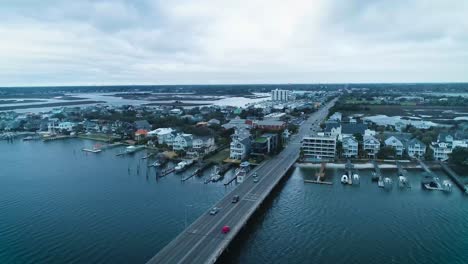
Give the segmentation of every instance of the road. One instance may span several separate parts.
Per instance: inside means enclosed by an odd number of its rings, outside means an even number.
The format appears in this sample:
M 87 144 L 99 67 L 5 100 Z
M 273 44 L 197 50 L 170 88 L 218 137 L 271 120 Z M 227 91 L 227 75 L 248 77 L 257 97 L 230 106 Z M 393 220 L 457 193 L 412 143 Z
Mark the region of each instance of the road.
M 259 181 L 255 184 L 253 177 L 248 177 L 231 192 L 224 197 L 214 206 L 221 209 L 216 215 L 211 215 L 207 212 L 201 216 L 151 259 L 146 263 L 150 264 L 157 263 L 172 263 L 176 264 L 189 263 L 214 263 L 247 221 L 285 174 L 288 169 L 295 163 L 299 155 L 300 142 L 303 136 L 309 134 L 311 130 L 317 130 L 320 123 L 325 119 L 329 108 L 336 102 L 336 98 L 316 112 L 312 114 L 310 118 L 303 123 L 296 135 L 292 136 L 290 141 L 281 153 L 269 160 L 263 163 L 250 172 L 249 176 L 254 172 L 257 172 Z M 224 234 L 220 231 L 224 225 L 230 226 L 231 230 L 228 234 Z M 239 195 L 241 199 L 236 203 L 232 203 L 232 196 Z

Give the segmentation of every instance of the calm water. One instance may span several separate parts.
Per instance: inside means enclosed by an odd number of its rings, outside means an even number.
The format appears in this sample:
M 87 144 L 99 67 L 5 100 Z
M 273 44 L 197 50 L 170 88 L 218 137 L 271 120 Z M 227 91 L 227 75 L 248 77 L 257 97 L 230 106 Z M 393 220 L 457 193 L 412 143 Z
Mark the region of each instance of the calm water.
M 81 149 L 92 145 L 92 141 L 86 141 L 78 140 L 47 142 L 25 142 L 17 141 L 12 144 L 0 141 L 0 263 L 144 263 L 184 229 L 186 214 L 188 223 L 193 221 L 232 188 L 227 189 L 221 184 L 203 184 L 203 179 L 194 178 L 182 184 L 180 179 L 184 175 L 170 175 L 156 181 L 153 168 L 146 173 L 146 163 L 138 158 L 145 155 L 144 151 L 128 157 L 115 157 L 121 148 L 107 150 L 99 154 L 84 154 Z M 137 169 L 139 161 L 141 170 L 138 176 Z
M 0 263 L 143 263 L 184 229 L 186 214 L 188 224 L 233 188 L 225 189 L 221 183 L 205 185 L 202 179 L 194 178 L 185 183 L 180 182 L 181 175 L 170 175 L 156 181 L 153 170 L 146 171 L 146 162 L 139 160 L 144 152 L 125 157 L 114 156 L 122 149 L 108 150 L 99 154 L 84 154 L 80 149 L 92 145 L 92 141 L 70 140 L 69 141 L 0 143 Z M 304 178 L 311 178 L 315 169 L 295 169 L 292 175 L 266 204 L 219 263 L 468 263 L 468 201 L 456 188 L 449 194 L 422 191 L 419 184 L 420 174 L 410 171 L 413 189 L 404 191 L 396 188 L 388 192 L 378 188 L 370 179 L 370 171 L 361 171 L 362 180 L 360 187 L 342 186 L 339 182 L 340 171 L 330 171 L 335 182 L 334 186 L 326 186 L 302 183 Z M 389 175 L 395 176 L 395 171 L 385 171 Z M 140 175 L 135 171 L 140 162 Z
M 312 169 L 301 169 L 297 168 L 278 194 L 268 202 L 264 208 L 222 259 L 222 263 L 402 263 L 468 263 L 468 197 L 463 197 L 459 189 L 454 188 L 451 194 L 422 191 L 420 187 L 420 173 L 414 171 L 409 173 L 412 184 L 412 190 L 399 190 L 396 186 L 388 192 L 378 188 L 370 179 L 370 171 L 360 171 L 363 178 L 359 187 L 341 185 L 339 181 L 342 171 L 327 171 L 333 175 L 334 185 L 328 186 L 302 183 L 304 178 L 311 178 L 316 172 Z M 392 175 L 395 182 L 396 171 L 383 171 L 387 175 Z M 443 180 L 447 177 L 441 172 L 437 172 Z

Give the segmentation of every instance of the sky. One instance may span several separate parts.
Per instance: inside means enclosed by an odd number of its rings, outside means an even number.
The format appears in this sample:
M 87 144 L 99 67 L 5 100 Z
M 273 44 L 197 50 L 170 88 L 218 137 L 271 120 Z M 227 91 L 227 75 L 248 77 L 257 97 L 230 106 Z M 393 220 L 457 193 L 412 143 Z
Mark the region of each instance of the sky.
M 468 0 L 416 0 L 406 1 L 384 0 L 175 0 L 67 0 L 2 0 L 0 9 L 0 86 L 150 84 L 244 84 L 267 83 L 339 83 L 384 82 L 468 82 Z

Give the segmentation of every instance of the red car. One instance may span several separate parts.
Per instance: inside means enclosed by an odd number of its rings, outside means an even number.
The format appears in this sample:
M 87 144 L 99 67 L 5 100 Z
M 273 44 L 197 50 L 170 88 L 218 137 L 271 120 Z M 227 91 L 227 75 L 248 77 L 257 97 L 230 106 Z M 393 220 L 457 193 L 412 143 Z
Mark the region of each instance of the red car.
M 226 225 L 227 226 L 223 226 L 222 230 L 221 230 L 223 234 L 225 234 L 229 233 L 230 229 L 230 227 Z

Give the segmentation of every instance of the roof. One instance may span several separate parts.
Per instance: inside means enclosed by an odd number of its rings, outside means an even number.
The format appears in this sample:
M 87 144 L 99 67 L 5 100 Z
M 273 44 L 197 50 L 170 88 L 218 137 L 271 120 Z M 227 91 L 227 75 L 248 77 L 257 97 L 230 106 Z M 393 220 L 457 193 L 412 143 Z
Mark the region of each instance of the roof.
M 341 124 L 336 122 L 330 122 L 326 123 L 326 126 L 324 130 L 326 132 L 332 132 L 330 131 L 334 128 L 337 128 L 341 126 Z
M 138 129 L 135 133 L 135 135 L 147 135 L 148 133 L 148 131 L 144 129 Z
M 282 121 L 270 120 L 261 120 L 257 122 L 257 125 L 262 126 L 282 126 L 286 123 Z
M 360 123 L 346 123 L 342 124 L 342 134 L 364 134 L 366 129 L 368 128 L 366 124 Z
M 138 128 L 151 127 L 150 123 L 146 120 L 139 120 L 134 122 L 136 127 Z
M 385 140 L 385 144 L 388 145 L 403 145 L 402 141 L 394 136 L 392 136 L 390 137 Z
M 255 139 L 255 142 L 258 143 L 266 143 L 268 140 L 268 138 L 264 137 L 259 137 Z
M 352 144 L 356 144 L 358 143 L 356 139 L 353 137 L 344 137 L 342 141 L 344 142 L 342 143 Z
M 416 138 L 411 139 L 410 141 L 408 141 L 407 145 L 410 146 L 417 145 L 418 143 L 421 147 L 422 146 L 426 147 L 426 145 L 422 142 Z

